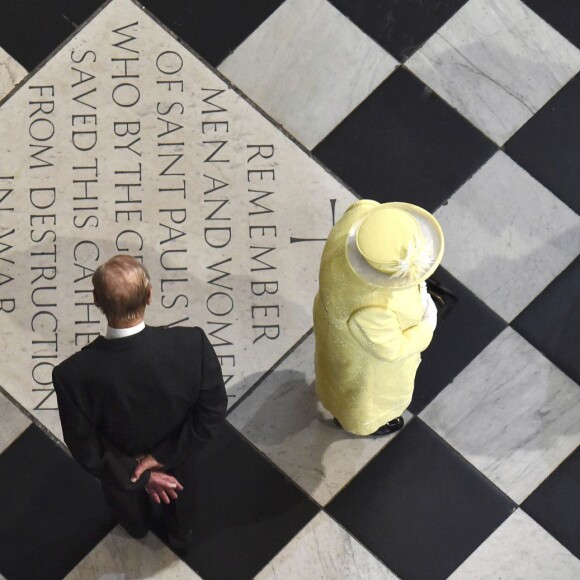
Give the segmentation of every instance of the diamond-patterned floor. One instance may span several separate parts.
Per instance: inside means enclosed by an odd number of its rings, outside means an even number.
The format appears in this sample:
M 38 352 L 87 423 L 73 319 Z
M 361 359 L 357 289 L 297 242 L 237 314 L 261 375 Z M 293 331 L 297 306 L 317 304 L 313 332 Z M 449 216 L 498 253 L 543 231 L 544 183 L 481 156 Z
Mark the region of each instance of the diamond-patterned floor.
M 0 382 L 0 576 L 7 579 L 188 578 L 228 579 L 457 578 L 577 579 L 580 575 L 580 381 L 579 170 L 580 128 L 580 5 L 572 0 L 451 0 L 447 2 L 307 0 L 204 1 L 145 0 L 142 4 L 164 36 L 169 31 L 241 90 L 297 147 L 296 162 L 321 164 L 302 179 L 337 181 L 360 198 L 417 203 L 436 213 L 446 234 L 447 253 L 435 277 L 458 296 L 459 302 L 439 324 L 432 346 L 425 352 L 403 431 L 377 441 L 351 436 L 337 429 L 314 395 L 313 338 L 309 331 L 254 376 L 254 384 L 231 406 L 227 425 L 203 453 L 200 488 L 204 496 L 191 553 L 181 560 L 153 533 L 141 541 L 131 539 L 112 521 L 97 485 L 39 425 L 39 417 Z M 5 0 L 0 7 L 0 93 L 7 107 L 28 75 L 39 70 L 109 3 L 98 0 Z M 332 222 L 327 198 L 294 205 L 294 220 L 309 211 L 320 214 L 321 232 L 300 234 L 323 240 Z M 11 255 L 0 236 L 0 274 Z

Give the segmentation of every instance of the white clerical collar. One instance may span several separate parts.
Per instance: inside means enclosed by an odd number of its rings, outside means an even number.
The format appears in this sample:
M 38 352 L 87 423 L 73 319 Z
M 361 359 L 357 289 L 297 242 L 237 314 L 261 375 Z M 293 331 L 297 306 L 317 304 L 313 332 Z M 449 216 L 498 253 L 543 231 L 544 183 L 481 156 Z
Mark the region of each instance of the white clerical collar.
M 142 331 L 145 327 L 145 323 L 142 322 L 134 326 L 127 328 L 121 328 L 119 329 L 108 326 L 105 338 L 108 339 L 115 339 L 127 337 L 138 333 Z

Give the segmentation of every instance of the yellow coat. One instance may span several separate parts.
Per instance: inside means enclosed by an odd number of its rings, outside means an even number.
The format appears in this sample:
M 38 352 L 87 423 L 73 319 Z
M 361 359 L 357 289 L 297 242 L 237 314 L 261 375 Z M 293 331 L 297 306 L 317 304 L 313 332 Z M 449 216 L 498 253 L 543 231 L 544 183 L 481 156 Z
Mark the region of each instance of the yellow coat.
M 352 225 L 365 217 L 379 203 L 369 200 L 361 200 L 352 205 L 332 230 L 324 248 L 320 270 L 319 290 L 314 303 L 314 314 L 316 389 L 320 401 L 339 421 L 347 431 L 367 436 L 389 421 L 401 415 L 411 402 L 416 372 L 421 359 L 420 353 L 428 347 L 433 335 L 431 324 L 421 322 L 425 309 L 419 286 L 404 290 L 393 290 L 364 281 L 351 270 L 346 257 L 346 240 Z

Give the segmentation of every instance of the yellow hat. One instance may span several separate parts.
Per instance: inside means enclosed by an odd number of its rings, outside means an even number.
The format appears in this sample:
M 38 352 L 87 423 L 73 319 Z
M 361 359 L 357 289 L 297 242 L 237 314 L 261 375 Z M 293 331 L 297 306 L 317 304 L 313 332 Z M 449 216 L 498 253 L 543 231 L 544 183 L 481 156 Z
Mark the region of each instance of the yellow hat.
M 443 257 L 444 243 L 443 233 L 438 222 L 429 212 L 415 205 L 399 202 L 392 202 L 376 206 L 360 221 L 352 227 L 347 240 L 347 256 L 351 267 L 360 277 L 372 283 L 397 289 L 404 289 L 419 283 L 432 275 Z

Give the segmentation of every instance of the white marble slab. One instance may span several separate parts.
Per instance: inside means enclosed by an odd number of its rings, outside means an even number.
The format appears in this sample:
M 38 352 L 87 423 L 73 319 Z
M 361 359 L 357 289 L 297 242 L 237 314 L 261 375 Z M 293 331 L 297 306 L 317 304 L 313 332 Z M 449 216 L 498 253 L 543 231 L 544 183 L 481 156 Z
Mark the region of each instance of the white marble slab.
M 0 316 L 0 384 L 58 436 L 60 429 L 51 381 L 52 367 L 96 337 L 104 328 L 102 317 L 92 303 L 90 278 L 97 265 L 118 252 L 142 258 L 152 275 L 153 301 L 145 320 L 151 325 L 202 325 L 220 357 L 229 396 L 234 403 L 312 327 L 311 304 L 317 288 L 319 261 L 325 239 L 334 221 L 356 198 L 223 80 L 129 0 L 113 0 L 0 106 L 0 134 L 11 137 L 0 142 Z
M 561 580 L 577 580 L 580 576 L 580 561 L 524 512 L 518 509 L 450 576 L 450 580 L 495 580 L 503 578 L 513 580 L 543 580 L 550 578 Z
M 66 580 L 124 580 L 153 578 L 161 580 L 176 580 L 200 578 L 196 573 L 157 538 L 154 534 L 150 533 L 142 540 L 134 540 L 118 525 L 66 576 Z
M 288 0 L 219 66 L 219 70 L 309 149 L 315 146 L 393 71 L 398 62 L 337 10 L 327 0 Z
M 517 503 L 522 502 L 580 443 L 580 390 L 577 384 L 550 362 L 509 326 L 420 414 L 421 418 Z
M 397 434 L 376 438 L 367 438 L 349 434 L 336 426 L 331 415 L 317 400 L 314 384 L 314 339 L 312 334 L 295 352 L 288 356 L 272 374 L 260 385 L 229 415 L 228 420 L 285 473 L 321 505 L 328 503 L 360 470 L 377 453 Z M 412 417 L 407 411 L 403 416 L 407 422 Z
M 580 70 L 580 51 L 519 0 L 470 0 L 404 64 L 407 67 L 500 146 L 508 139 L 565 84 Z
M 0 392 L 0 453 L 6 449 L 13 441 L 27 429 L 31 422 L 25 415 Z
M 342 578 L 352 580 L 368 580 L 393 579 L 398 578 L 357 541 L 325 513 L 321 512 L 256 576 L 256 580 L 277 580 L 300 579 L 335 580 Z
M 502 152 L 498 152 L 435 213 L 447 238 L 443 265 L 496 312 L 509 322 L 539 294 L 580 252 L 580 217 Z
M 27 74 L 27 70 L 23 67 L 4 50 L 0 46 L 0 101 L 17 85 L 21 82 Z

